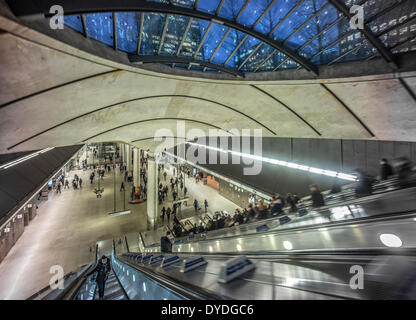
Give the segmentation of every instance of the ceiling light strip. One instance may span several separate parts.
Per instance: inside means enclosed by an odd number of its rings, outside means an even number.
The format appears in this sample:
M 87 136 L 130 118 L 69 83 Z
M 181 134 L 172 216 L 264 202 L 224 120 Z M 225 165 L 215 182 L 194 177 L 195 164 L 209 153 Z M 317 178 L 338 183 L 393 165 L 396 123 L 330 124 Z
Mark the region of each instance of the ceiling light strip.
M 0 166 L 0 169 L 7 169 L 16 165 L 32 158 L 38 155 L 49 151 L 53 149 L 55 147 L 50 147 L 37 152 L 31 154 L 5 164 Z
M 210 146 L 207 146 L 191 142 L 187 142 L 188 144 L 220 152 L 228 153 L 246 158 L 270 163 L 291 168 L 318 174 L 350 181 L 356 181 L 356 175 L 347 174 L 330 170 L 323 169 L 306 166 L 295 163 L 278 160 L 249 154 L 234 151 L 230 150 L 226 150 Z

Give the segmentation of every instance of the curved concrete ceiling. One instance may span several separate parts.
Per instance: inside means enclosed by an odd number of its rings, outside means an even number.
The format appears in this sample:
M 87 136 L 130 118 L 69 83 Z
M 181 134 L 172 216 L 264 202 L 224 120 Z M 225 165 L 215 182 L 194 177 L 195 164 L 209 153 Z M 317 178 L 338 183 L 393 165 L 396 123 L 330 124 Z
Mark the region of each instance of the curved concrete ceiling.
M 412 72 L 355 78 L 305 81 L 290 81 L 256 82 L 211 80 L 168 76 L 130 67 L 83 52 L 14 22 L 4 17 L 0 17 L 0 27 L 7 32 L 1 33 L 0 66 L 2 70 L 0 77 L 0 154 L 82 143 L 84 141 L 124 141 L 145 148 L 154 148 L 157 144 L 153 141 L 139 139 L 160 136 L 157 131 L 164 128 L 179 136 L 176 119 L 185 119 L 186 129 L 201 129 L 207 136 L 210 129 L 221 128 L 219 135 L 234 129 L 252 129 L 262 129 L 263 136 L 278 137 L 369 139 L 414 141 L 416 137 L 416 103 L 414 95 L 416 88 L 416 72 Z

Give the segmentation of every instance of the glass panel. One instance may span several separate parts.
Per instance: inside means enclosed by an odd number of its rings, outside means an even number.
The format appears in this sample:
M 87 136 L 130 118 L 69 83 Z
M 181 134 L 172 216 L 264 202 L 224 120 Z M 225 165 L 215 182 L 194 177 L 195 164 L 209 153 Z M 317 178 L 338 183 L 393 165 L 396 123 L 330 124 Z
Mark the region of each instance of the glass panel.
M 202 49 L 201 49 L 204 60 L 209 60 L 215 50 L 225 34 L 228 28 L 225 26 L 217 24 L 214 23 L 211 28 L 204 42 Z
M 195 0 L 173 0 L 173 2 L 175 5 L 184 7 L 191 8 L 194 6 Z
M 318 34 L 337 19 L 338 19 L 338 11 L 334 7 L 330 6 L 324 10 L 315 18 L 311 21 L 291 38 L 287 43 L 288 47 L 294 50 L 299 48 L 305 43 L 309 40 L 313 38 L 317 34 Z M 316 39 L 319 41 L 319 38 Z
M 219 16 L 225 18 L 232 20 L 234 20 L 242 8 L 246 0 L 226 0 L 223 5 L 219 13 Z
M 107 44 L 113 47 L 113 26 L 112 13 L 94 13 L 92 14 L 86 14 L 86 23 L 88 36 L 99 41 Z
M 377 52 L 375 48 L 369 43 L 365 40 L 363 40 L 365 44 L 345 56 L 338 60 L 336 63 L 340 63 L 352 61 L 363 60 L 373 55 Z
M 326 50 L 318 56 L 312 59 L 312 63 L 317 64 L 326 64 L 330 62 L 336 58 L 344 54 L 355 47 L 357 44 L 361 43 L 364 39 L 361 32 L 357 31 L 339 42 L 337 44 Z
M 392 47 L 395 45 L 413 37 L 416 37 L 416 21 L 414 21 L 405 24 L 395 29 L 380 37 L 381 41 L 388 47 Z
M 302 49 L 300 51 L 301 55 L 309 58 L 323 49 L 335 41 L 340 38 L 349 31 L 350 31 L 350 27 L 348 19 L 343 19 L 335 25 L 329 29 L 324 33 Z
M 201 2 L 200 0 L 197 9 L 198 11 L 207 12 L 213 14 L 214 14 L 221 0 L 212 0 L 206 1 L 202 0 Z
M 247 27 L 251 27 L 259 17 L 260 17 L 271 1 L 272 0 L 257 0 L 255 1 L 250 1 L 250 2 L 245 9 L 240 18 L 238 22 L 242 24 Z
M 412 51 L 416 51 L 416 38 L 414 38 L 409 41 L 403 44 L 392 50 L 392 52 L 396 54 L 396 53 L 400 53 Z
M 243 67 L 242 71 L 245 71 L 250 72 L 254 71 L 261 62 L 270 54 L 274 51 L 274 48 L 264 43 L 263 43 L 259 49 L 256 52 Z
M 79 32 L 83 34 L 84 34 L 81 17 L 80 15 L 73 15 L 71 16 L 66 16 L 64 17 L 64 21 L 65 25 L 66 25 Z
M 300 26 L 313 14 L 317 11 L 327 2 L 323 0 L 306 0 L 274 33 L 273 36 L 276 40 L 283 41 L 286 39 Z M 296 41 L 291 40 L 295 43 Z
M 251 36 L 249 36 L 240 47 L 234 55 L 227 64 L 227 68 L 232 66 L 237 69 L 246 58 L 253 50 L 258 44 L 260 41 L 257 39 Z
M 378 34 L 391 27 L 395 25 L 403 22 L 412 17 L 416 15 L 416 1 L 408 1 L 392 10 L 375 20 L 368 24 L 373 33 Z
M 182 40 L 182 38 L 185 34 L 186 27 L 188 23 L 190 18 L 182 16 L 170 15 L 168 24 L 165 36 L 163 45 L 161 50 L 161 54 L 168 55 L 176 55 L 179 45 Z
M 232 29 L 228 35 L 220 48 L 214 57 L 212 61 L 213 63 L 221 65 L 225 62 L 232 52 L 240 42 L 243 38 L 245 34 L 241 32 L 234 29 Z M 234 68 L 234 60 L 232 59 L 231 58 L 227 65 L 228 67 L 233 68 Z
M 290 59 L 288 60 L 281 66 L 280 67 L 278 70 L 290 69 L 294 69 L 299 67 L 299 65 L 294 61 Z
M 158 50 L 162 32 L 165 21 L 165 14 L 153 13 L 144 13 L 144 19 L 142 37 L 142 41 L 140 51 L 141 54 L 146 55 L 157 55 Z
M 116 12 L 117 34 L 117 49 L 125 51 L 131 53 L 137 53 L 138 32 L 140 25 L 140 13 L 130 12 Z
M 189 30 L 186 36 L 184 43 L 180 52 L 180 56 L 193 57 L 206 31 L 209 24 L 209 21 L 202 20 L 198 19 L 193 19 Z M 201 49 L 196 58 L 202 59 Z
M 263 33 L 267 34 L 281 21 L 300 0 L 295 1 L 291 0 L 282 0 L 277 2 L 263 18 L 255 28 L 255 30 Z
M 258 70 L 258 72 L 265 71 L 271 71 L 275 69 L 279 64 L 287 58 L 287 56 L 282 53 L 278 51 L 267 60 Z

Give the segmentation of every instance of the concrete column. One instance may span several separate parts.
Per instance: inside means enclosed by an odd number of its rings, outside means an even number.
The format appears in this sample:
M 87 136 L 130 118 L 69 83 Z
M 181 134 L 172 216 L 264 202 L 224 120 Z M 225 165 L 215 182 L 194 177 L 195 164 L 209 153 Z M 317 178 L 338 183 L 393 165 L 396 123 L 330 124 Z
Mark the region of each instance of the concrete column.
M 130 145 L 126 145 L 126 159 L 127 171 L 131 171 L 131 150 Z
M 158 210 L 158 199 L 157 195 L 158 191 L 157 182 L 157 165 L 154 156 L 149 156 L 148 160 L 147 177 L 147 199 L 146 204 L 147 202 L 147 211 L 148 229 L 153 230 L 156 223 L 157 214 Z
M 123 164 L 125 160 L 125 150 L 124 145 L 122 142 L 120 145 L 120 153 L 121 163 Z
M 139 176 L 138 159 L 139 155 L 138 148 L 133 148 L 133 183 L 135 187 L 138 187 L 139 185 Z

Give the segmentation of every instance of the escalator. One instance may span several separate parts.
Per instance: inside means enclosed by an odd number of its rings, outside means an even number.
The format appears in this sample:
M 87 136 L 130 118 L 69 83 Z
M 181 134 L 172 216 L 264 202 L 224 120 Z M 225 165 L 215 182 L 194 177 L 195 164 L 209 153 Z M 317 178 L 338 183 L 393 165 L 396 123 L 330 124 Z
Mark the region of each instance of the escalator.
M 313 210 L 314 209 L 301 210 L 297 213 L 289 214 L 275 218 L 272 218 L 249 223 L 238 226 L 210 231 L 183 238 L 175 239 L 178 244 L 176 247 L 180 248 L 193 247 L 191 244 L 207 240 L 222 240 L 233 236 L 240 237 L 273 231 L 278 232 L 285 232 L 289 229 L 307 227 L 316 227 L 325 228 L 332 224 L 336 225 L 342 222 L 353 224 L 356 222 L 374 220 L 397 216 L 402 216 L 407 214 L 412 215 L 416 210 L 416 188 L 409 188 L 382 194 L 340 203 L 331 206 Z M 146 232 L 142 235 L 144 248 L 147 249 L 155 248 L 157 251 L 157 244 L 163 234 L 159 233 Z
M 118 279 L 113 270 L 111 270 L 105 285 L 104 298 L 104 300 L 127 300 L 128 298 L 123 288 L 120 284 Z M 99 299 L 98 295 L 98 291 L 97 289 L 94 296 L 94 300 L 98 300 Z

